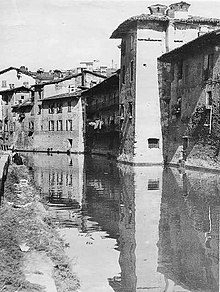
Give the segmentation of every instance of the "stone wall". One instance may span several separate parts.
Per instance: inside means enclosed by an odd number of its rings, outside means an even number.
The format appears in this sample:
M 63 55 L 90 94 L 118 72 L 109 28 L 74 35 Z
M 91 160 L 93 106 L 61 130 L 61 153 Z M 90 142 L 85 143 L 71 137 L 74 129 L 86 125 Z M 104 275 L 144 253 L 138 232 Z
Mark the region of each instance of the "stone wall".
M 158 67 L 159 77 L 160 99 L 162 118 L 162 125 L 164 148 L 164 161 L 176 164 L 185 159 L 187 165 L 194 166 L 216 168 L 220 166 L 219 159 L 220 140 L 219 95 L 219 53 L 215 46 L 207 46 L 202 48 L 200 54 L 191 53 L 185 56 L 181 64 L 181 56 L 170 64 L 160 63 Z M 207 76 L 204 68 L 206 60 L 212 54 L 213 62 L 213 66 L 209 71 L 209 76 Z

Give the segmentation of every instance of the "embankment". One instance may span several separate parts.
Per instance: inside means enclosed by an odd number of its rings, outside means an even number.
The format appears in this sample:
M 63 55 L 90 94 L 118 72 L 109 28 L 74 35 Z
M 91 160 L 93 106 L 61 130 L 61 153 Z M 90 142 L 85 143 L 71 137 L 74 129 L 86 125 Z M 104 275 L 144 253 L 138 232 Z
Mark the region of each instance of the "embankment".
M 39 188 L 37 189 L 29 172 L 26 166 L 22 165 L 18 166 L 13 164 L 9 166 L 7 178 L 5 182 L 4 195 L 0 209 L 0 291 L 21 292 L 43 291 L 50 292 L 60 292 L 77 291 L 79 284 L 77 277 L 71 271 L 69 262 L 64 252 L 65 247 L 65 243 L 59 236 L 49 216 L 41 197 Z

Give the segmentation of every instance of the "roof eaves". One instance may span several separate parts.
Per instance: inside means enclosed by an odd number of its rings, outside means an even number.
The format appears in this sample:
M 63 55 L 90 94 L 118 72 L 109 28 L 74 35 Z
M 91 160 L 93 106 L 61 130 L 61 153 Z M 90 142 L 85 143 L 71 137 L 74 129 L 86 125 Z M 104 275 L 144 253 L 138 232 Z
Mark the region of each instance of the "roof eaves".
M 193 47 L 195 47 L 195 45 L 204 44 L 208 44 L 208 41 L 211 40 L 220 34 L 220 29 L 218 30 L 212 31 L 201 36 L 187 43 L 180 47 L 176 48 L 173 50 L 169 52 L 164 54 L 157 59 L 160 61 L 165 61 L 169 62 L 175 58 L 181 56 L 179 55 L 185 52 L 189 49 Z
M 56 95 L 47 97 L 43 99 L 42 98 L 42 102 L 51 100 L 62 99 L 66 98 L 75 97 L 77 98 L 81 96 L 81 91 L 77 93 L 68 93 Z
M 165 22 L 169 22 L 169 18 L 166 15 L 162 16 L 147 14 L 143 14 L 135 16 L 134 16 L 126 20 L 118 26 L 118 28 L 114 31 L 110 37 L 110 39 L 119 38 L 121 38 L 123 34 L 127 32 L 129 29 L 134 28 L 138 25 L 136 24 L 141 22 L 148 21 Z

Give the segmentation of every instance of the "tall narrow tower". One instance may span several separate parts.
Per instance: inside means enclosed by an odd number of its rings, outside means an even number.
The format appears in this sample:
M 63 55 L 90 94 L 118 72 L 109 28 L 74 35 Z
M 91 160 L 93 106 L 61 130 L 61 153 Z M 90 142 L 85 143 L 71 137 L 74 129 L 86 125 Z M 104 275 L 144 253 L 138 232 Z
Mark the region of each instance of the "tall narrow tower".
M 162 137 L 160 116 L 157 65 L 157 58 L 164 53 L 176 48 L 206 32 L 220 28 L 220 19 L 189 16 L 188 12 L 190 4 L 183 2 L 179 2 L 169 6 L 157 4 L 149 7 L 150 13 L 132 17 L 125 21 L 112 33 L 111 38 L 116 38 L 121 39 L 121 69 L 119 91 L 121 139 L 120 150 L 118 160 L 130 163 L 135 165 L 162 164 Z

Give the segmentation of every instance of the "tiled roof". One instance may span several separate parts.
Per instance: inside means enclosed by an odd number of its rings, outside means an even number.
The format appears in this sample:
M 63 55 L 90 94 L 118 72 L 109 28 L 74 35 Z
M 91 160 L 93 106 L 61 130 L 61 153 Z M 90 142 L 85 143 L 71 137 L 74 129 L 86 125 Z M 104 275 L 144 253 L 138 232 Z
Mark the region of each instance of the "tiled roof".
M 73 97 L 79 98 L 81 95 L 81 91 L 72 93 L 67 93 L 51 96 L 47 97 L 42 99 L 42 102 L 47 101 L 59 99 L 61 99 Z
M 35 76 L 32 72 L 24 70 L 11 66 L 12 67 L 9 67 L 0 71 L 0 75 L 1 75 L 7 72 L 12 70 L 16 70 L 17 72 L 21 72 L 21 73 L 29 76 L 35 78 Z
M 119 82 L 118 84 L 119 78 L 120 69 L 116 71 L 117 72 L 111 75 L 111 76 L 107 78 L 103 81 L 96 85 L 86 90 L 81 94 L 84 95 L 88 95 L 93 94 L 93 93 L 102 91 L 104 89 L 108 88 L 108 91 L 110 87 L 111 89 L 113 85 L 117 85 L 119 88 Z
M 63 78 L 56 79 L 52 81 L 48 82 L 44 82 L 39 84 L 40 85 L 44 86 L 44 85 L 57 84 L 57 83 L 65 81 L 70 79 L 75 78 L 82 75 L 82 72 L 74 74 L 72 74 Z M 83 72 L 89 74 L 102 78 L 106 78 L 107 77 L 98 73 L 87 70 L 83 70 Z
M 205 34 L 187 43 L 182 46 L 175 49 L 165 54 L 158 58 L 158 60 L 162 61 L 169 62 L 173 60 L 177 57 L 177 58 L 181 56 L 182 54 L 186 54 L 190 53 L 195 49 L 196 49 L 198 53 L 198 46 L 205 45 L 210 45 L 220 44 L 220 29 L 213 31 Z
M 177 19 L 171 18 L 165 15 L 163 16 L 148 14 L 143 14 L 135 16 L 134 16 L 126 20 L 118 26 L 118 27 L 112 34 L 110 38 L 122 38 L 123 34 L 127 32 L 129 29 L 137 27 L 137 23 L 146 22 L 156 22 L 167 23 L 167 25 L 171 19 L 173 23 L 192 23 L 211 24 L 220 25 L 220 19 L 214 18 L 209 18 L 197 16 L 189 16 L 188 18 L 184 19 L 183 18 Z
M 21 86 L 13 88 L 0 91 L 1 96 L 2 94 L 11 93 L 9 92 L 13 93 L 11 92 L 23 91 L 21 90 L 26 91 L 33 91 L 29 88 L 24 86 Z
M 123 33 L 127 32 L 130 28 L 136 27 L 136 26 L 138 22 L 149 21 L 163 22 L 168 23 L 169 21 L 169 17 L 165 16 L 160 16 L 148 14 L 142 14 L 140 15 L 134 16 L 126 20 L 118 26 L 118 27 L 112 34 L 110 38 L 121 38 L 123 34 Z

